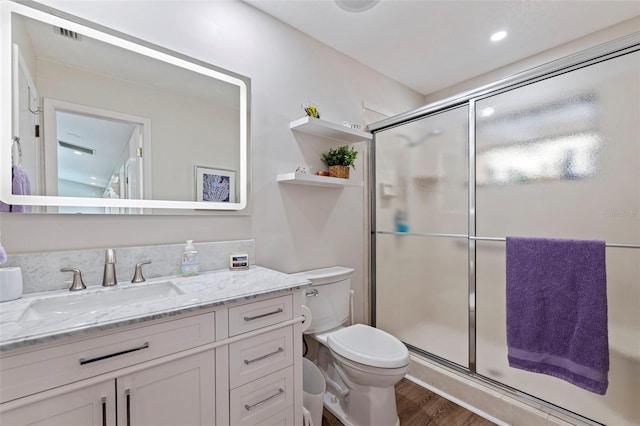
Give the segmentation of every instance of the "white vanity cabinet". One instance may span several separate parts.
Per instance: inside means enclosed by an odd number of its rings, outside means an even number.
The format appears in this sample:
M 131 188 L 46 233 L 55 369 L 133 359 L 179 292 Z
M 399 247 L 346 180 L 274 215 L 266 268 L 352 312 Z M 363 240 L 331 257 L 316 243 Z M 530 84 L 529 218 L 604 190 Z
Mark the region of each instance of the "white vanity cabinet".
M 117 411 L 118 425 L 215 425 L 215 358 L 214 349 L 202 352 L 123 376 L 116 379 Z
M 55 394 L 0 414 L 0 423 L 4 426 L 37 424 L 43 426 L 82 426 L 149 425 L 210 425 L 215 424 L 214 350 L 208 351 L 186 357 L 148 368 L 107 381 L 82 387 L 74 386 L 64 386 L 49 394 Z
M 301 393 L 295 390 L 301 388 L 301 377 L 302 345 L 301 338 L 300 323 L 280 326 L 294 320 L 292 295 L 280 297 L 229 308 L 229 333 L 232 338 L 261 330 L 266 330 L 249 338 L 239 340 L 229 345 L 229 387 L 230 425 L 237 426 L 259 425 L 267 419 L 278 420 L 268 424 L 293 425 L 293 408 Z M 302 424 L 300 419 L 296 424 Z M 300 408 L 301 401 L 297 401 Z
M 0 414 L 0 424 L 9 426 L 16 425 L 30 425 L 35 424 L 44 426 L 73 425 L 99 426 L 110 425 L 115 425 L 115 388 L 112 380 L 67 391 L 62 390 L 59 395 L 52 396 L 5 411 Z
M 55 425 L 116 425 L 129 425 L 191 424 L 196 425 L 215 424 L 215 350 L 206 346 L 215 341 L 215 325 L 213 312 L 143 326 L 129 327 L 121 331 L 102 333 L 98 336 L 30 351 L 23 350 L 0 359 L 0 424 L 7 426 L 30 424 Z
M 0 425 L 5 426 L 36 424 L 46 426 L 97 425 L 101 426 L 220 425 L 293 425 L 302 423 L 302 357 L 301 290 L 293 290 L 274 295 L 254 298 L 244 303 L 240 302 L 110 330 L 87 334 L 85 338 L 57 339 L 51 343 L 2 352 L 0 359 Z

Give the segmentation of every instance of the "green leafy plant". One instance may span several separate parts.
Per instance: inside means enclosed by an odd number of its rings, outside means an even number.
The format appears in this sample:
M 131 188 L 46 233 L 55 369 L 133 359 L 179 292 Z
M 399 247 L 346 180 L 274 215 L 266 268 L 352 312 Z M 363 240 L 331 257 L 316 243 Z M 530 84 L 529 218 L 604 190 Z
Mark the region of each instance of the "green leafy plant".
M 323 162 L 328 166 L 352 166 L 355 170 L 355 161 L 357 157 L 358 152 L 351 146 L 346 145 L 335 149 L 329 149 L 329 152 L 323 153 L 321 158 Z

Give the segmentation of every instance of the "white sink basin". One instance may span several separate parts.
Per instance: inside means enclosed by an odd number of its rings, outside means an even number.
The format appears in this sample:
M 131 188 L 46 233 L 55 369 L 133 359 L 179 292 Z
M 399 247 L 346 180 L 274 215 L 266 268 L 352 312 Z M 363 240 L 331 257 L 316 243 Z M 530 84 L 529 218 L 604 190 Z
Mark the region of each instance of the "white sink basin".
M 60 316 L 68 316 L 80 313 L 89 313 L 102 311 L 111 308 L 116 308 L 132 304 L 151 301 L 184 294 L 182 290 L 169 281 L 155 284 L 149 284 L 137 286 L 108 288 L 93 292 L 73 294 L 66 296 L 39 299 L 32 302 L 21 316 L 20 320 L 25 321 L 52 318 L 60 318 Z

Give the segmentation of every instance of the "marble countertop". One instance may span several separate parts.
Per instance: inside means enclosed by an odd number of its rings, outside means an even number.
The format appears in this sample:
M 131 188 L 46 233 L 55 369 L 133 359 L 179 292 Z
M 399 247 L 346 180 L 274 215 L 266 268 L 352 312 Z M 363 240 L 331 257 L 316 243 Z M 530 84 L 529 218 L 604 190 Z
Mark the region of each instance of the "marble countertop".
M 205 272 L 193 277 L 172 276 L 150 279 L 143 283 L 133 284 L 126 282 L 107 288 L 98 286 L 72 293 L 66 290 L 60 290 L 27 294 L 20 299 L 0 303 L 0 352 L 16 349 L 53 341 L 61 338 L 82 336 L 93 332 L 105 330 L 214 307 L 235 302 L 252 299 L 259 296 L 307 287 L 311 283 L 304 279 L 258 266 L 252 266 L 247 270 L 236 271 L 224 270 Z M 28 313 L 33 302 L 54 298 L 78 298 L 80 305 L 82 296 L 95 293 L 124 292 L 133 287 L 151 286 L 169 281 L 185 294 L 170 295 L 145 301 L 127 300 L 121 303 L 94 308 L 80 309 L 76 312 L 63 314 L 55 313 L 45 318 L 32 317 Z

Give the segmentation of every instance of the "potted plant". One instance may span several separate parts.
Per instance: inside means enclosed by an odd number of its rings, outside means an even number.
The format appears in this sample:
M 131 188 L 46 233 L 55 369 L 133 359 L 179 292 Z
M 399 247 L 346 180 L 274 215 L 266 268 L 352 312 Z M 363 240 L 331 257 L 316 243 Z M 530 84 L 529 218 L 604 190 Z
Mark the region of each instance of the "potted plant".
M 335 149 L 331 149 L 327 152 L 322 154 L 322 160 L 329 168 L 329 176 L 334 177 L 348 179 L 349 177 L 349 167 L 355 168 L 354 164 L 358 153 L 352 146 L 346 145 Z

